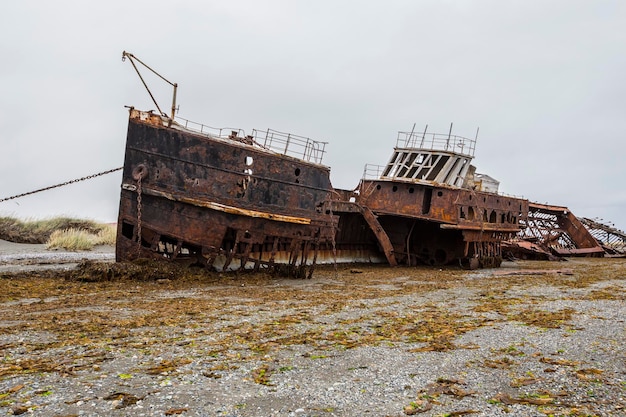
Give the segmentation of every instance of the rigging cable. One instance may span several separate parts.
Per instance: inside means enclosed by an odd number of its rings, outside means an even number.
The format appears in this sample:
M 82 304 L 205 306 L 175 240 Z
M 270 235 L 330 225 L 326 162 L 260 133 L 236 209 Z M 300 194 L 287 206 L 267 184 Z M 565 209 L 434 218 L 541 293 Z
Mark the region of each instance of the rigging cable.
M 68 181 L 58 184 L 39 189 L 32 191 L 0 199 L 0 203 L 6 201 L 45 191 L 56 188 L 75 183 L 94 178 L 111 173 L 118 171 L 123 169 L 123 167 L 117 167 L 119 168 L 112 169 L 95 174 Z

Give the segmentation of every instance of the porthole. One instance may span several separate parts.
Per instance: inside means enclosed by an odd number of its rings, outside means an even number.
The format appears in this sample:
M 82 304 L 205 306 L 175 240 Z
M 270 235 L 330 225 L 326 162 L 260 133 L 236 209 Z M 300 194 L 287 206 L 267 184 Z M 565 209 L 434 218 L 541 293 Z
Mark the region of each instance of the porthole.
M 414 194 L 414 188 L 412 187 L 411 186 L 408 190 L 408 192 L 412 194 L 413 192 Z
M 441 197 L 443 195 L 442 191 L 438 191 L 437 194 L 438 197 Z
M 380 190 L 381 189 L 381 185 L 379 183 L 376 187 L 377 190 Z
M 397 191 L 398 187 L 394 185 L 392 188 L 392 191 L 395 192 Z
M 246 156 L 245 159 L 245 163 L 247 166 L 251 166 L 253 163 L 253 158 L 250 156 Z
M 300 168 L 296 168 L 295 171 L 295 176 L 299 176 L 301 172 Z

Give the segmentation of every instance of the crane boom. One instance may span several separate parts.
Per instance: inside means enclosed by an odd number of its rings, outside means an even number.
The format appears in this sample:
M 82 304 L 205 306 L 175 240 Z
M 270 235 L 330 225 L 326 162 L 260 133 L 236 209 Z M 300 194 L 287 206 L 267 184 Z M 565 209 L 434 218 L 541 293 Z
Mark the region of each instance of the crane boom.
M 142 76 L 135 62 L 136 61 L 142 65 L 164 81 L 173 87 L 173 95 L 170 118 L 173 120 L 175 116 L 176 108 L 177 83 L 173 83 L 164 77 L 142 61 L 131 53 L 123 50 L 122 61 L 125 61 L 127 57 L 134 68 L 160 114 L 167 117 L 167 116 L 160 108 L 157 102 Z

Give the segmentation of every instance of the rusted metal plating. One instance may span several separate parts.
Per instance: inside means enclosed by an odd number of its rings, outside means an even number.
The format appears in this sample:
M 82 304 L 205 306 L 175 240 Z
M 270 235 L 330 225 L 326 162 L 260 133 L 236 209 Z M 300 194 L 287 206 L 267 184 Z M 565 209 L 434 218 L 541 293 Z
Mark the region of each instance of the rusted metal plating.
M 491 178 L 484 176 L 478 177 L 471 163 L 476 141 L 458 136 L 416 132 L 399 132 L 396 146 L 388 163 L 383 167 L 367 165 L 355 197 L 355 202 L 369 211 L 375 216 L 391 243 L 396 262 L 411 265 L 421 263 L 440 265 L 459 260 L 462 266 L 470 268 L 499 266 L 502 260 L 501 242 L 515 235 L 520 229 L 520 221 L 524 219 L 528 210 L 528 200 L 496 194 L 498 183 L 494 180 L 489 188 L 483 187 L 482 178 Z
M 117 260 L 135 258 L 133 248 L 139 246 L 141 250 L 139 255 L 196 262 L 204 266 L 222 269 L 255 268 L 285 264 L 294 276 L 311 276 L 320 246 L 329 247 L 333 239 L 336 220 L 324 208 L 330 190 L 329 169 L 323 165 L 288 156 L 289 143 L 281 154 L 254 144 L 252 138 L 238 136 L 236 131 L 225 137 L 186 130 L 165 117 L 131 109 L 128 130 L 118 226 Z M 137 170 L 142 172 L 141 242 L 138 242 Z M 307 156 L 320 154 L 318 142 L 304 141 Z M 295 138 L 289 137 L 292 146 Z
M 502 257 L 500 242 L 514 236 L 520 229 L 520 219 L 524 218 L 528 208 L 526 200 L 460 188 L 446 187 L 421 183 L 408 183 L 389 180 L 362 180 L 357 203 L 375 214 L 393 245 L 393 252 L 398 262 L 413 265 L 420 263 L 435 265 L 442 265 L 458 259 L 465 266 L 473 268 L 481 266 L 486 267 L 499 265 Z

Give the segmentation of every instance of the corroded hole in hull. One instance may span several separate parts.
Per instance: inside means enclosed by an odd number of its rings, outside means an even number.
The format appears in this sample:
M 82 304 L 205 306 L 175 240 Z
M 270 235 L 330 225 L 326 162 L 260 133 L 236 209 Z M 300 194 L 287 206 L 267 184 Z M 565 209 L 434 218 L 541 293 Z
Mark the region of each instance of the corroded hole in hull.
M 319 251 L 319 245 L 313 236 L 300 236 L 296 238 L 280 236 L 265 236 L 262 243 L 253 243 L 244 241 L 253 237 L 249 230 L 239 231 L 228 227 L 220 247 L 203 246 L 184 241 L 168 235 L 160 233 L 150 228 L 143 227 L 141 246 L 138 247 L 135 225 L 125 219 L 121 225 L 121 235 L 118 239 L 118 260 L 131 260 L 143 257 L 180 262 L 192 266 L 200 266 L 219 271 L 264 270 L 281 275 L 299 278 L 310 278 L 315 267 Z

